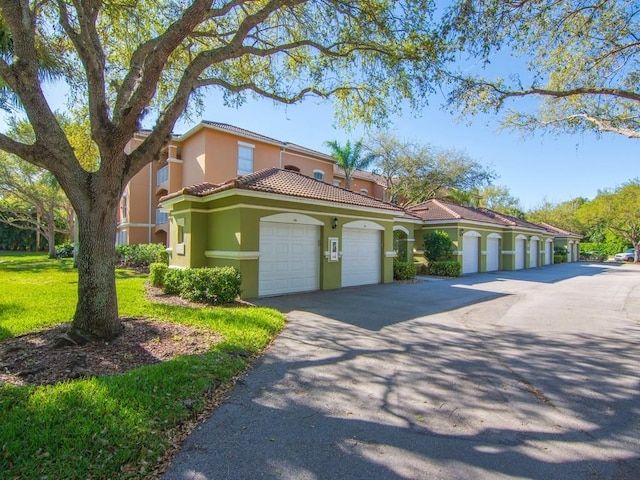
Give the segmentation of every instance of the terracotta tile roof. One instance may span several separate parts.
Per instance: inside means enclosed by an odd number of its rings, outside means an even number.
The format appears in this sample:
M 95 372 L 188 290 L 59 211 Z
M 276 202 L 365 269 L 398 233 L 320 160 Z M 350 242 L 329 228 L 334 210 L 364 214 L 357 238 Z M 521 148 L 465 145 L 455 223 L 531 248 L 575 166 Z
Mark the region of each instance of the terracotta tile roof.
M 497 220 L 479 211 L 479 210 L 440 200 L 432 199 L 412 207 L 408 210 L 421 217 L 420 218 L 426 221 L 435 220 L 466 220 L 505 225 L 503 221 Z
M 401 208 L 393 204 L 381 201 L 374 198 L 334 186 L 293 171 L 274 168 L 269 168 L 219 184 L 205 183 L 191 186 L 161 198 L 160 202 L 182 195 L 191 195 L 201 197 L 236 188 L 246 190 L 271 193 L 295 197 L 327 201 L 343 204 L 402 212 Z
M 541 221 L 538 225 L 543 228 L 555 234 L 555 235 L 564 236 L 570 236 L 578 238 L 583 238 L 583 235 L 577 234 L 546 223 Z
M 284 143 L 276 139 L 247 130 L 242 128 L 227 124 L 205 120 L 201 123 L 215 128 L 246 137 L 250 137 L 270 143 L 282 144 Z
M 386 184 L 385 178 L 381 176 L 372 172 L 361 170 L 357 170 L 352 174 L 352 178 L 366 180 L 371 181 L 380 185 L 385 186 Z M 343 169 L 337 165 L 334 165 L 334 176 L 338 176 L 344 178 L 345 176 L 344 169 Z
M 512 216 L 500 213 L 484 208 L 475 208 L 463 206 L 453 203 L 435 199 L 424 202 L 409 209 L 412 212 L 418 215 L 425 221 L 450 220 L 462 220 L 475 221 L 494 224 L 501 226 L 527 228 L 525 229 L 546 230 L 543 227 Z

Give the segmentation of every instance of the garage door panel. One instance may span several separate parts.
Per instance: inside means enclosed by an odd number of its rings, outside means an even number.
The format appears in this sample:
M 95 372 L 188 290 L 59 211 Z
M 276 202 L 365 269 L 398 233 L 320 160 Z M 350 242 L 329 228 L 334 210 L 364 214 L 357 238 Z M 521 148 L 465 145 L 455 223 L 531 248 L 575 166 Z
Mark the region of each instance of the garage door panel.
M 259 296 L 273 295 L 315 290 L 319 289 L 320 235 L 319 226 L 281 223 L 261 222 L 260 227 L 259 291 Z
M 476 273 L 478 272 L 479 248 L 479 237 L 473 236 L 463 236 L 463 274 Z
M 343 228 L 342 286 L 350 286 L 380 283 L 381 279 L 381 235 L 380 231 L 367 229 L 347 228 Z
M 516 239 L 515 247 L 515 269 L 517 270 L 525 268 L 525 239 Z
M 489 237 L 487 240 L 487 271 L 499 271 L 499 239 L 497 238 Z

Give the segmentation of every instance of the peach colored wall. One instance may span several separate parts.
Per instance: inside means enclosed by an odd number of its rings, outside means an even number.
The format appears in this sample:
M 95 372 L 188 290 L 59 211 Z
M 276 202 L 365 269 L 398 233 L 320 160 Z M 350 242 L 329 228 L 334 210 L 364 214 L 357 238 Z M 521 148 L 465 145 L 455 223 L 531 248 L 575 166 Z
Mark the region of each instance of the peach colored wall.
M 280 168 L 283 168 L 287 165 L 292 165 L 300 168 L 300 173 L 313 177 L 313 173 L 315 169 L 322 170 L 324 173 L 324 181 L 327 183 L 333 183 L 333 164 L 327 160 L 318 159 L 313 157 L 286 150 L 282 152 L 282 164 Z
M 183 161 L 182 168 L 182 176 L 183 186 L 188 186 L 198 184 L 205 181 L 205 167 L 204 163 L 205 155 L 205 131 L 204 128 L 187 139 L 182 146 L 182 157 Z

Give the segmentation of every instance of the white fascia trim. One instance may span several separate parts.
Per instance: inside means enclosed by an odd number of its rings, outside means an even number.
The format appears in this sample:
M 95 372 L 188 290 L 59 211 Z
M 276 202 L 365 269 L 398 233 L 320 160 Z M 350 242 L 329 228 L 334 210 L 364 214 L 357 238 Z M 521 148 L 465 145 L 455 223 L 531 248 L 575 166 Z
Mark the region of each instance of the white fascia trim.
M 394 220 L 396 222 L 408 223 L 418 225 L 424 225 L 424 221 L 419 219 L 409 219 L 401 217 L 395 217 Z
M 240 203 L 234 205 L 207 210 L 200 210 L 201 213 L 209 213 L 218 212 L 240 208 L 259 210 L 270 210 L 276 212 L 297 213 L 309 215 L 334 215 L 325 211 L 313 211 L 276 207 Z M 389 223 L 393 221 L 389 219 L 382 219 L 375 217 L 369 217 L 362 215 L 357 215 L 341 214 L 340 218 L 351 218 L 361 220 L 370 220 L 379 223 Z M 188 210 L 192 212 L 196 210 Z
M 398 256 L 396 251 L 386 251 L 385 253 L 385 257 L 390 258 Z
M 237 260 L 255 260 L 260 258 L 260 252 L 256 251 L 227 251 L 209 250 L 204 252 L 207 258 L 217 258 Z
M 143 223 L 122 223 L 118 225 L 118 228 L 131 227 L 151 227 L 155 226 L 155 224 Z
M 173 163 L 182 164 L 184 160 L 176 158 L 172 157 L 169 157 L 167 160 L 168 163 Z
M 504 225 L 475 221 L 460 219 L 449 219 L 447 220 L 425 220 L 421 222 L 426 226 L 437 226 L 441 224 L 448 224 L 446 225 L 457 224 L 461 228 L 465 228 L 468 226 L 472 225 L 480 227 L 483 227 L 488 230 L 497 231 L 501 231 L 505 229 L 510 227 Z

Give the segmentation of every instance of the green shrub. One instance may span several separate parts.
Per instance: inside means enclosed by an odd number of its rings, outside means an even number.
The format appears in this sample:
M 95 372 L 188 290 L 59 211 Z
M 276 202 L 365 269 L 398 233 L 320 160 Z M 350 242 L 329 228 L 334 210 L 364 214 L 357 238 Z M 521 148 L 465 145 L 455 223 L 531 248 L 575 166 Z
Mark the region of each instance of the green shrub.
M 116 251 L 119 260 L 123 265 L 130 266 L 148 266 L 152 263 L 163 263 L 168 264 L 168 254 L 166 251 L 166 247 L 162 244 L 141 244 L 131 245 L 125 244 L 116 246 Z
M 425 233 L 423 236 L 424 257 L 430 262 L 437 262 L 451 260 L 454 250 L 454 244 L 446 232 L 437 230 L 432 232 Z
M 56 254 L 58 258 L 72 258 L 74 255 L 74 244 L 72 243 L 64 243 L 66 244 L 58 245 L 56 247 Z
M 149 267 L 150 271 L 149 278 L 151 285 L 155 287 L 162 287 L 164 284 L 164 280 L 165 276 L 169 269 L 167 264 L 162 263 L 152 263 Z
M 188 269 L 185 271 L 181 286 L 180 296 L 186 299 L 194 301 L 210 303 L 228 303 L 232 302 L 240 295 L 241 275 L 239 271 L 233 267 L 216 267 L 214 268 L 202 268 Z
M 163 288 L 163 292 L 167 294 L 180 294 L 182 287 L 182 285 L 186 270 L 174 268 L 169 268 L 164 277 Z
M 554 258 L 553 263 L 555 264 L 564 263 L 568 262 L 568 254 L 554 254 Z
M 428 263 L 427 268 L 427 274 L 432 275 L 438 276 L 455 277 L 460 277 L 462 273 L 462 266 L 460 262 L 454 261 L 433 261 Z
M 417 273 L 417 269 L 416 265 L 412 262 L 394 262 L 394 280 L 409 280 L 415 278 Z

